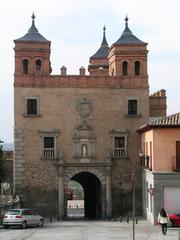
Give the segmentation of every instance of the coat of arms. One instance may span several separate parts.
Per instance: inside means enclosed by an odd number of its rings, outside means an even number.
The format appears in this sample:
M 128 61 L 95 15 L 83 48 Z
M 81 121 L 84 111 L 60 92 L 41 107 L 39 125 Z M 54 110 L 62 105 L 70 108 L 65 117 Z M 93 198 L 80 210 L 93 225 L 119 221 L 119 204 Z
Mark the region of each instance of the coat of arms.
M 78 113 L 82 118 L 86 118 L 89 117 L 92 111 L 92 101 L 86 97 L 83 97 L 77 100 L 76 108 Z

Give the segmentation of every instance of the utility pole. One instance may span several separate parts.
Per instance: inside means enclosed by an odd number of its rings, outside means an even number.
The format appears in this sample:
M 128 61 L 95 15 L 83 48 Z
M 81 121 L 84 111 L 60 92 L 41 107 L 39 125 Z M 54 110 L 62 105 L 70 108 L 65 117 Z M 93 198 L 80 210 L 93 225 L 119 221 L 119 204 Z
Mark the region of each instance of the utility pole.
M 132 203 L 133 217 L 133 240 L 135 240 L 135 174 L 133 171 L 132 176 Z
M 3 166 L 3 154 L 2 147 L 1 143 L 3 143 L 3 140 L 2 142 L 0 138 L 0 175 L 1 173 L 0 180 L 0 220 L 1 218 L 1 213 L 2 203 L 1 205 L 2 200 L 2 196 L 3 192 L 1 191 L 3 191 L 2 186 L 2 180 Z

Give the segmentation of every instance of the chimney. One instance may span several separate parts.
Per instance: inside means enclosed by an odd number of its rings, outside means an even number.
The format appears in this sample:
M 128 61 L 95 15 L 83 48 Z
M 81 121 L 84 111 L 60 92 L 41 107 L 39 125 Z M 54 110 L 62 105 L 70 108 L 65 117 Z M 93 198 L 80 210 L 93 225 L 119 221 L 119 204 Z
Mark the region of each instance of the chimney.
M 81 76 L 85 76 L 85 69 L 82 65 L 79 70 L 80 77 Z
M 64 76 L 65 76 L 67 72 L 67 68 L 64 66 L 62 66 L 61 69 L 61 75 Z

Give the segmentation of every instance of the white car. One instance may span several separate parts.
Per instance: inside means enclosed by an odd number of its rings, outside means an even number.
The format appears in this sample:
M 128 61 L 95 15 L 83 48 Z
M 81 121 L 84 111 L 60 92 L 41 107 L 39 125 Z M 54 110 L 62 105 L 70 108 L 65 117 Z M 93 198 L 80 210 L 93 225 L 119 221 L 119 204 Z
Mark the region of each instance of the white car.
M 3 220 L 3 224 L 4 228 L 8 228 L 11 226 L 19 226 L 24 229 L 28 226 L 32 225 L 39 226 L 43 226 L 44 224 L 44 222 L 43 217 L 36 213 L 34 210 L 30 209 L 11 209 L 4 215 Z

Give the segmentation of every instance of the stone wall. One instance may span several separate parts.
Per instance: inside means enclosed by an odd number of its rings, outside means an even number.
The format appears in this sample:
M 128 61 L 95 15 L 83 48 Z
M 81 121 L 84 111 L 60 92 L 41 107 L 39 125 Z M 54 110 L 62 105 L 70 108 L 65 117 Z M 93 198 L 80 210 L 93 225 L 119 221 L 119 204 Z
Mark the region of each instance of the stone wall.
M 73 163 L 80 164 L 81 160 L 73 157 L 74 147 L 73 137 L 76 132 L 78 126 L 85 120 L 92 129 L 95 135 L 95 157 L 87 161 L 90 163 L 104 163 L 105 157 L 107 151 L 113 152 L 113 139 L 111 133 L 113 129 L 117 129 L 128 132 L 127 148 L 128 154 L 128 158 L 122 159 L 113 159 L 112 172 L 112 189 L 113 213 L 122 215 L 129 211 L 131 207 L 131 172 L 137 169 L 138 154 L 140 147 L 139 136 L 136 129 L 147 122 L 148 116 L 148 93 L 147 89 L 132 89 L 110 88 L 75 88 L 67 87 L 63 88 L 35 87 L 15 87 L 15 122 L 16 126 L 15 131 L 15 179 L 16 191 L 21 194 L 21 200 L 25 206 L 37 208 L 41 212 L 47 209 L 48 214 L 56 214 L 58 197 L 57 188 L 57 169 L 55 165 L 55 159 L 47 160 L 43 158 L 43 142 L 42 133 L 57 132 L 56 141 L 56 145 L 57 153 L 63 152 L 64 156 L 64 163 L 69 164 Z M 25 98 L 31 96 L 38 97 L 40 113 L 38 116 L 24 116 L 26 106 L 25 102 Z M 77 101 L 83 97 L 87 98 L 92 104 L 92 110 L 88 117 L 84 118 L 78 114 L 77 105 Z M 139 105 L 139 116 L 132 117 L 127 115 L 127 98 L 137 97 Z M 64 175 L 65 179 L 69 178 L 70 168 L 66 168 Z M 92 170 L 98 178 L 102 178 L 96 172 L 93 167 Z M 101 170 L 101 174 L 105 176 L 105 171 Z M 102 181 L 103 188 L 105 189 L 105 183 Z M 78 169 L 74 167 L 73 174 Z M 105 210 L 105 202 L 103 207 Z M 139 188 L 139 183 L 136 187 Z

